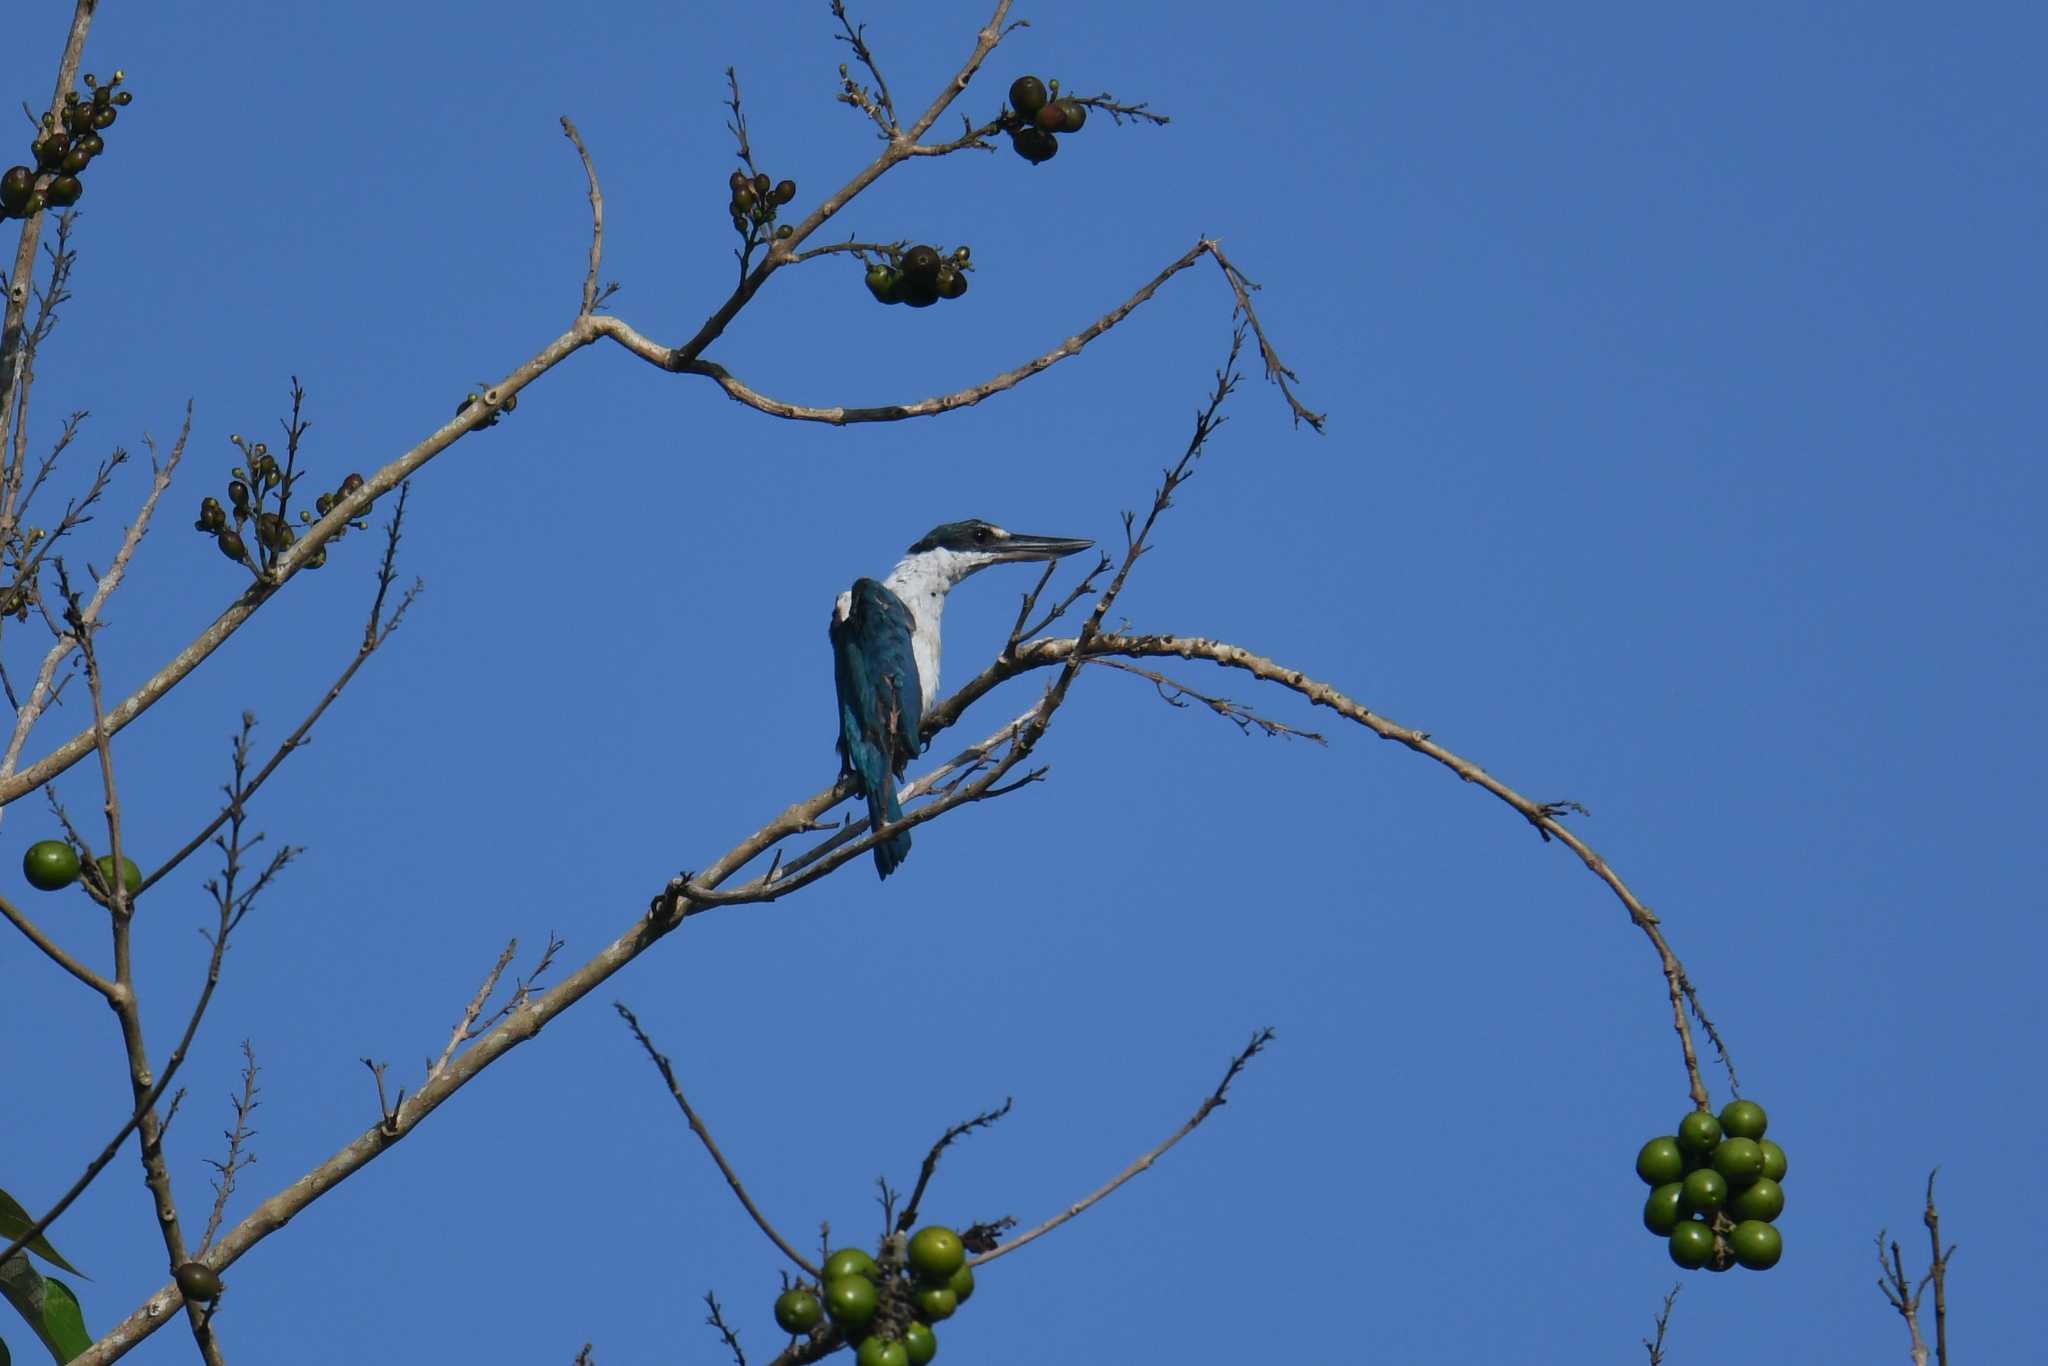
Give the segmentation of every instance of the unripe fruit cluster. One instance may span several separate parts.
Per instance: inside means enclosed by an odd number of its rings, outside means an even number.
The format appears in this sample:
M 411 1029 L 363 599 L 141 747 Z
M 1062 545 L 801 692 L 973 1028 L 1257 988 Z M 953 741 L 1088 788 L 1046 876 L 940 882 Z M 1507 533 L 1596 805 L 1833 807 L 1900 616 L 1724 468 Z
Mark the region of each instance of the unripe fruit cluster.
M 1763 1271 L 1777 1264 L 1782 1254 L 1782 1237 L 1773 1224 L 1785 1207 L 1782 1183 L 1789 1165 L 1783 1148 L 1764 1137 L 1768 1121 L 1765 1109 L 1753 1101 L 1735 1100 L 1723 1108 L 1718 1119 L 1705 1109 L 1687 1113 L 1674 1135 L 1655 1137 L 1644 1144 L 1635 1163 L 1638 1176 L 1653 1188 L 1643 1209 L 1643 1224 L 1653 1234 L 1666 1238 L 1671 1259 L 1682 1268 L 1725 1271 L 1736 1265 Z
M 728 206 L 735 231 L 745 235 L 756 229 L 764 230 L 775 221 L 779 208 L 790 203 L 796 195 L 796 183 L 788 178 L 774 183 L 766 173 L 756 173 L 750 177 L 744 170 L 735 169 L 729 176 L 731 199 Z M 785 224 L 776 230 L 776 238 L 783 239 L 793 235 L 793 229 Z
M 1009 111 L 1003 116 L 1002 124 L 1011 134 L 1013 149 L 1028 162 L 1036 165 L 1051 159 L 1059 150 L 1058 135 L 1078 132 L 1084 127 L 1088 116 L 1087 106 L 1074 98 L 1059 98 L 1057 80 L 1050 88 L 1035 75 L 1024 75 L 1014 81 L 1009 92 Z
M 258 567 L 266 569 L 298 539 L 285 514 L 288 502 L 302 474 L 280 466 L 264 442 L 248 442 L 238 435 L 230 438 L 248 463 L 232 467 L 226 489 L 228 505 L 211 496 L 202 497 L 194 529 L 214 539 L 222 555 L 239 563 L 250 563 L 250 547 L 243 530 L 247 524 L 257 546 Z M 360 473 L 351 473 L 333 490 L 317 495 L 313 510 L 299 509 L 298 520 L 303 525 L 327 514 L 338 503 L 361 488 L 365 480 Z M 323 567 L 327 553 L 325 545 L 304 562 L 306 568 Z M 359 531 L 367 525 L 359 520 L 348 524 Z
M 81 858 L 72 845 L 63 840 L 46 839 L 32 845 L 24 852 L 23 873 L 30 885 L 41 891 L 58 891 L 79 880 L 82 869 Z M 133 859 L 124 854 L 121 861 L 122 884 L 131 897 L 140 892 L 144 880 L 142 871 Z M 95 863 L 94 885 L 104 893 L 113 886 L 113 863 L 111 855 L 102 855 Z
M 893 262 L 879 262 L 869 266 L 864 280 L 875 301 L 885 304 L 905 304 L 914 308 L 928 307 L 941 299 L 956 300 L 967 292 L 971 253 L 967 246 L 960 246 L 947 258 L 932 246 L 920 244 L 905 251 Z
M 60 118 L 45 113 L 30 147 L 32 165 L 15 165 L 0 173 L 0 220 L 12 216 L 29 218 L 47 206 L 62 208 L 77 203 L 83 192 L 82 175 L 89 164 L 106 150 L 104 132 L 117 120 L 119 108 L 132 102 L 132 93 L 118 89 L 126 74 L 117 70 L 106 85 L 90 74 L 84 78 L 91 95 L 85 98 L 76 90 L 65 92 Z
M 785 1291 L 774 1303 L 777 1324 L 791 1334 L 808 1334 L 828 1316 L 855 1348 L 857 1366 L 925 1366 L 937 1355 L 938 1343 L 930 1325 L 949 1317 L 974 1294 L 974 1278 L 962 1240 L 952 1229 L 929 1224 L 912 1235 L 905 1248 L 905 1266 L 888 1272 L 866 1251 L 850 1248 L 831 1253 L 822 1270 L 822 1297 L 804 1285 Z

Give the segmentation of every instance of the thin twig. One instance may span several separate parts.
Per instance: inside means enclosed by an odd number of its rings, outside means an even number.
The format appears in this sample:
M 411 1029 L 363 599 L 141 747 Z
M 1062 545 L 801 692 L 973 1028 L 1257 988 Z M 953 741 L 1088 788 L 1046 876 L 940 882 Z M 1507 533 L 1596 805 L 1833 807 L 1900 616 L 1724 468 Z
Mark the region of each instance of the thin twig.
M 1326 747 L 1328 742 L 1320 733 L 1301 730 L 1259 715 L 1244 705 L 1225 698 L 1204 693 L 1158 672 L 1120 661 L 1097 658 L 1089 662 L 1136 675 L 1151 681 L 1163 701 L 1178 709 L 1186 709 L 1192 701 L 1201 703 L 1219 716 L 1235 724 L 1247 736 L 1255 729 L 1270 737 L 1305 739 Z
M 778 1233 L 754 1203 L 735 1172 L 718 1147 L 708 1128 L 683 1094 L 669 1058 L 660 1052 L 643 1029 L 633 1012 L 622 1002 L 614 1002 L 614 1007 L 657 1068 L 694 1134 L 699 1138 L 747 1213 L 770 1241 L 813 1280 L 821 1277 L 821 1272 Z
M 1649 1366 L 1663 1366 L 1665 1341 L 1669 1324 L 1676 1300 L 1682 1288 L 1681 1284 L 1675 1284 L 1665 1296 L 1655 1320 L 1655 1339 L 1644 1339 L 1643 1344 L 1648 1354 Z
M 1007 1097 L 1001 1106 L 949 1127 L 932 1146 L 924 1159 L 908 1203 L 896 1223 L 896 1232 L 908 1232 L 915 1224 L 922 1200 L 943 1152 L 957 1140 L 979 1129 L 990 1127 L 1010 1113 L 1014 1103 L 1014 1097 Z
M 254 1153 L 244 1153 L 245 1145 L 256 1134 L 247 1121 L 259 1103 L 256 1079 L 259 1072 L 251 1042 L 245 1038 L 241 1046 L 245 1060 L 242 1094 L 231 1099 L 235 1112 L 235 1125 L 226 1134 L 229 1145 L 225 1162 L 207 1161 L 220 1175 L 214 1186 L 216 1197 L 205 1231 L 195 1257 L 203 1257 L 218 1232 L 227 1202 L 234 1190 L 238 1172 L 258 1161 Z
M 600 304 L 599 278 L 603 248 L 604 202 L 593 160 L 575 124 L 565 115 L 559 119 L 565 133 L 577 150 L 586 173 L 593 225 L 588 267 L 582 290 L 580 316 L 588 316 L 594 313 Z
M 1058 1214 L 1000 1247 L 971 1258 L 970 1265 L 981 1265 L 1013 1252 L 1076 1217 L 1104 1199 L 1131 1179 L 1147 1170 L 1164 1154 L 1196 1128 L 1216 1109 L 1227 1103 L 1227 1090 L 1244 1067 L 1276 1037 L 1270 1027 L 1255 1033 L 1248 1045 L 1235 1056 L 1218 1085 L 1185 1123 L 1164 1141 L 1141 1156 L 1106 1184 Z
M 707 1291 L 704 1298 L 709 1311 L 706 1322 L 718 1332 L 734 1359 L 736 1366 L 747 1366 L 746 1357 L 735 1330 L 724 1321 L 721 1307 L 714 1292 Z

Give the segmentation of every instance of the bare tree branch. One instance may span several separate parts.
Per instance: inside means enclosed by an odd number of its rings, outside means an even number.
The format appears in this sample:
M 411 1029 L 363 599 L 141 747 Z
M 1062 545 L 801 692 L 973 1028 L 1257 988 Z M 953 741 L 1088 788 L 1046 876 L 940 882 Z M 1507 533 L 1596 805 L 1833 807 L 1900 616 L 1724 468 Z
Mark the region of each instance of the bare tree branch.
M 622 1002 L 614 1002 L 614 1007 L 657 1068 L 692 1131 L 702 1143 L 746 1212 L 774 1245 L 797 1266 L 813 1279 L 821 1279 L 821 1272 L 780 1235 L 752 1200 L 701 1118 L 682 1093 L 670 1059 L 660 1052 L 643 1029 L 634 1013 Z
M 1218 1085 L 1184 1124 L 1161 1143 L 1142 1155 L 1106 1184 L 1066 1209 L 1000 1247 L 971 1258 L 969 1264 L 979 1266 L 1015 1251 L 1083 1213 L 1136 1176 L 1147 1170 L 1162 1156 L 1197 1127 L 1216 1109 L 1227 1103 L 1227 1091 L 1243 1068 L 1274 1039 L 1274 1030 L 1267 1028 L 1255 1033 L 1248 1045 L 1235 1056 Z

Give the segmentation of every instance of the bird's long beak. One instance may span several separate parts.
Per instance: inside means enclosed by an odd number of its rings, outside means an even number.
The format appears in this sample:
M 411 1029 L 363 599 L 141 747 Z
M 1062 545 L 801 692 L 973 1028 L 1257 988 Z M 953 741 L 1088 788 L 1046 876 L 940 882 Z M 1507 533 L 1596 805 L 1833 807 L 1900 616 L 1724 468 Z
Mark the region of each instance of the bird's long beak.
M 1054 537 L 1011 532 L 994 554 L 1001 561 L 1044 561 L 1056 559 L 1091 548 L 1095 543 L 1088 539 Z

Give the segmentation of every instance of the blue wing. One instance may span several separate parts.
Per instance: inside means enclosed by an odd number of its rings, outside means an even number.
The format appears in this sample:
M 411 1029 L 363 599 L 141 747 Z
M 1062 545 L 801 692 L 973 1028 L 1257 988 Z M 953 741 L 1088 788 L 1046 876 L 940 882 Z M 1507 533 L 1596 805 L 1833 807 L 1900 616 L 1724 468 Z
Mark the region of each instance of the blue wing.
M 834 613 L 831 630 L 840 725 L 838 743 L 843 775 L 853 779 L 867 800 L 872 825 L 902 818 L 895 785 L 910 759 L 919 752 L 922 698 L 912 646 L 912 620 L 908 608 L 879 581 L 862 577 L 852 586 L 846 620 Z M 886 878 L 909 854 L 910 836 L 906 830 L 873 850 L 879 875 Z

